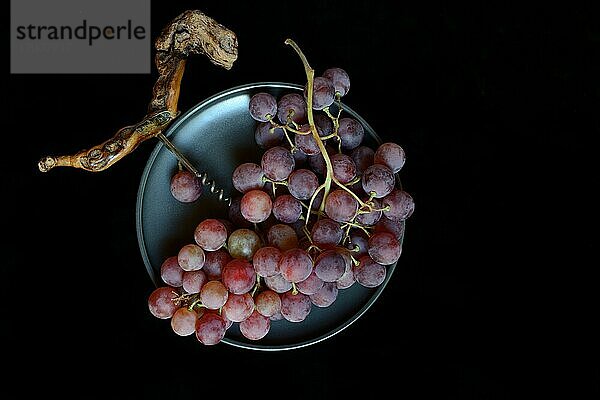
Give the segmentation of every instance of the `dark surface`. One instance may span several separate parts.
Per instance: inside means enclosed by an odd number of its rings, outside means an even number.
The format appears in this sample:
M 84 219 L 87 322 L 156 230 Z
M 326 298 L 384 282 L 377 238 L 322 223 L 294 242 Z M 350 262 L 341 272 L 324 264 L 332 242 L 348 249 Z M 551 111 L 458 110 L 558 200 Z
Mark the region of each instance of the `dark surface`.
M 179 106 L 182 111 L 215 93 L 240 84 L 261 81 L 303 82 L 303 68 L 283 40 L 290 35 L 299 43 L 318 72 L 335 65 L 348 70 L 353 85 L 345 101 L 371 124 L 384 140 L 397 141 L 406 151 L 407 163 L 401 174 L 403 185 L 416 199 L 416 212 L 408 223 L 401 264 L 375 306 L 355 324 L 327 342 L 301 350 L 272 354 L 252 352 L 227 346 L 202 347 L 192 338 L 176 338 L 167 323 L 150 316 L 145 301 L 153 286 L 138 252 L 135 227 L 135 203 L 139 180 L 153 144 L 147 143 L 110 169 L 98 174 L 65 168 L 41 175 L 35 165 L 41 155 L 73 152 L 106 139 L 121 127 L 139 120 L 144 115 L 156 75 L 37 75 L 9 76 L 2 172 L 6 214 L 3 270 L 3 344 L 16 353 L 3 362 L 16 375 L 31 378 L 32 384 L 13 387 L 23 395 L 36 386 L 49 394 L 149 398 L 202 397 L 202 388 L 238 397 L 258 395 L 262 390 L 269 396 L 319 398 L 387 387 L 403 398 L 503 399 L 553 395 L 580 399 L 598 396 L 597 257 L 590 257 L 598 246 L 591 215 L 598 207 L 591 193 L 597 186 L 597 149 L 589 143 L 599 135 L 599 46 L 598 13 L 589 7 L 570 5 L 559 8 L 487 7 L 393 7 L 383 2 L 340 3 L 252 2 L 243 3 L 153 2 L 152 35 L 184 9 L 199 7 L 239 35 L 239 58 L 231 71 L 220 70 L 201 57 L 188 62 Z

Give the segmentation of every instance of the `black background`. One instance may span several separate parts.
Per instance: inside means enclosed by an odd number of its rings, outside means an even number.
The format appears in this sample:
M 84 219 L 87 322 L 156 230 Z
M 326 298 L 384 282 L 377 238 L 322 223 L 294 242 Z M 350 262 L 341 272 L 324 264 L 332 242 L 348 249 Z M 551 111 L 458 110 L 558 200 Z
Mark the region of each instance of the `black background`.
M 16 354 L 5 362 L 16 375 L 33 379 L 30 385 L 12 387 L 21 395 L 38 386 L 46 393 L 139 398 L 205 396 L 209 391 L 226 396 L 262 396 L 322 398 L 364 390 L 376 397 L 384 388 L 406 398 L 504 399 L 562 394 L 579 399 L 598 396 L 598 328 L 597 262 L 592 193 L 598 185 L 595 149 L 590 143 L 599 133 L 599 15 L 589 6 L 531 8 L 500 6 L 391 6 L 396 2 L 247 2 L 153 1 L 152 6 L 152 39 L 176 14 L 197 7 L 237 33 L 240 56 L 230 72 L 211 65 L 203 56 L 190 60 L 184 76 L 179 107 L 184 111 L 212 94 L 243 83 L 263 81 L 304 82 L 302 66 L 283 39 L 293 37 L 304 50 L 317 73 L 333 65 L 349 72 L 353 86 L 345 101 L 368 121 L 383 139 L 399 143 L 406 151 L 407 163 L 401 174 L 403 185 L 416 199 L 416 212 L 408 222 L 403 255 L 388 287 L 369 312 L 346 330 L 323 343 L 303 349 L 279 353 L 250 352 L 225 345 L 204 348 L 193 339 L 176 337 L 166 322 L 151 317 L 145 302 L 153 287 L 140 257 L 135 232 L 135 202 L 140 176 L 154 144 L 147 143 L 104 173 L 59 168 L 43 175 L 35 165 L 41 155 L 70 153 L 103 141 L 121 127 L 142 119 L 157 72 L 147 75 L 9 75 L 6 103 L 2 175 L 5 201 L 2 328 L 3 342 Z

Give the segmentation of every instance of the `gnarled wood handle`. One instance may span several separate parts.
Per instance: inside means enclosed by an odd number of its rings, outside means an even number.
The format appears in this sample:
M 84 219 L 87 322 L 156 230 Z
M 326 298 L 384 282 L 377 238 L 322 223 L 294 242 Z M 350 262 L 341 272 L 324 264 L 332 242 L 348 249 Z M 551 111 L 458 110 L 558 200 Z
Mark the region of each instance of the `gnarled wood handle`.
M 234 33 L 201 12 L 196 10 L 190 10 L 181 14 L 165 27 L 155 42 L 156 55 L 155 60 L 159 75 L 153 89 L 153 96 L 149 106 L 148 114 L 137 124 L 121 128 L 113 137 L 98 145 L 71 155 L 43 157 L 38 163 L 39 171 L 46 172 L 55 167 L 62 166 L 79 168 L 94 172 L 105 170 L 134 150 L 140 143 L 161 133 L 178 114 L 177 109 L 181 80 L 184 72 L 186 59 L 191 54 L 204 54 L 215 64 L 230 69 L 237 58 L 237 39 Z

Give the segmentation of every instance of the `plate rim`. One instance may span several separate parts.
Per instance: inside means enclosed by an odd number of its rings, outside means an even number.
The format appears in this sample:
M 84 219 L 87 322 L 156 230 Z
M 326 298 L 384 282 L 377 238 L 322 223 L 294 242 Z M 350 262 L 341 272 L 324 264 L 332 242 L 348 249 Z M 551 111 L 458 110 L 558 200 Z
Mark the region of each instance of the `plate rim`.
M 263 345 L 258 342 L 250 344 L 225 337 L 220 341 L 234 347 L 258 351 L 277 351 L 298 349 L 322 342 L 339 333 L 358 320 L 377 300 L 387 285 L 397 266 L 397 262 L 387 266 L 387 272 L 385 280 L 375 290 L 365 305 L 342 324 L 315 338 L 285 345 Z M 256 82 L 239 85 L 219 92 L 201 101 L 183 113 L 167 128 L 164 135 L 169 137 L 176 131 L 178 127 L 200 109 L 204 108 L 224 97 L 252 89 L 267 88 L 273 88 L 303 90 L 305 86 L 297 84 L 273 81 L 275 82 Z M 159 141 L 147 159 L 141 178 L 136 200 L 136 232 L 138 245 L 147 273 L 155 287 L 159 287 L 155 271 L 149 259 L 144 238 L 142 220 L 142 206 L 147 180 L 155 160 L 161 150 L 165 147 L 163 143 Z M 344 110 L 358 120 L 369 133 L 373 136 L 377 143 L 381 144 L 382 140 L 371 126 L 357 113 L 353 109 L 342 103 Z M 396 172 L 396 187 L 402 188 L 399 176 Z M 399 243 L 403 246 L 405 228 Z M 404 229 L 406 221 L 401 221 Z

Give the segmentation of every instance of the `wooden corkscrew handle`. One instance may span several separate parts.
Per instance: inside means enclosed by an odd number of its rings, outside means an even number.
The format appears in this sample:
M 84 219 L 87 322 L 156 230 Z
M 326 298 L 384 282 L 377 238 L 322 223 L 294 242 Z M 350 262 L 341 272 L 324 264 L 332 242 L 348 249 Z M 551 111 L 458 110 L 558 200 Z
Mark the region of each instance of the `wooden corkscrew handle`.
M 38 163 L 39 170 L 45 172 L 60 166 L 79 168 L 93 172 L 105 170 L 130 153 L 141 143 L 147 139 L 159 136 L 178 115 L 177 106 L 182 78 L 187 57 L 194 54 L 205 54 L 212 63 L 230 70 L 237 57 L 237 39 L 235 34 L 198 10 L 189 10 L 178 16 L 165 27 L 155 42 L 155 62 L 159 76 L 153 88 L 153 96 L 148 109 L 148 113 L 139 123 L 119 129 L 113 137 L 102 143 L 71 155 L 53 156 L 43 157 Z

